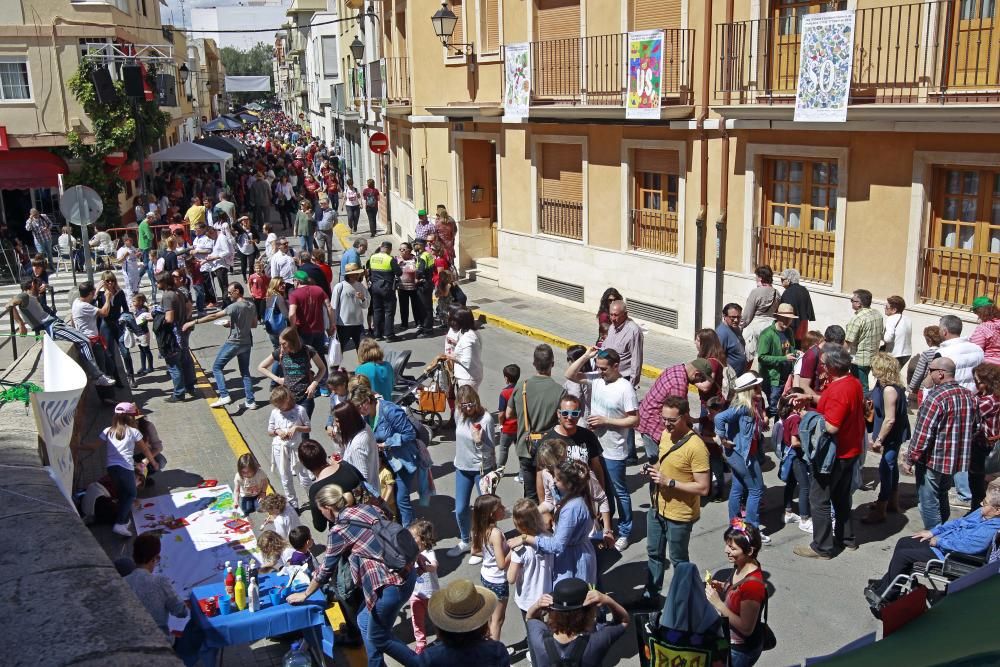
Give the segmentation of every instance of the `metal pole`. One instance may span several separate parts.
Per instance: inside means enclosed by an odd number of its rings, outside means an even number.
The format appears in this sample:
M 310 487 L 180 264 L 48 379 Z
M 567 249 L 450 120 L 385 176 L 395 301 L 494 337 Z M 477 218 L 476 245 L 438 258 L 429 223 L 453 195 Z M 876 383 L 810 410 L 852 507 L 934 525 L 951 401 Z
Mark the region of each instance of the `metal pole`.
M 92 283 L 94 278 L 92 260 L 89 243 L 89 217 L 90 215 L 89 206 L 82 192 L 82 186 L 77 185 L 75 188 L 83 207 L 82 218 L 80 221 L 81 229 L 81 235 L 84 257 L 85 268 L 88 281 Z
M 139 110 L 139 102 L 137 99 L 133 101 L 133 111 L 135 116 L 137 128 L 136 131 L 136 141 L 139 163 L 141 181 L 140 184 L 140 190 L 145 198 L 147 194 L 145 170 L 144 165 L 144 144 L 142 139 L 143 127 Z M 146 209 L 146 203 L 143 201 L 143 208 Z M 137 224 L 141 221 L 137 220 Z

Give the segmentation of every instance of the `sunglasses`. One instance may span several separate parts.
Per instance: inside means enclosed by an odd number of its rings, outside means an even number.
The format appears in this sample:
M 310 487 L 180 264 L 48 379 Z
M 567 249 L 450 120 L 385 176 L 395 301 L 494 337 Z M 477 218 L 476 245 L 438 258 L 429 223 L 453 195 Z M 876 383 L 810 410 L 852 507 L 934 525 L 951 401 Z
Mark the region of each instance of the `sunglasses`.
M 580 418 L 582 411 L 580 410 L 559 410 L 558 413 L 559 416 L 565 418 Z
M 460 407 L 464 409 L 471 409 L 476 407 L 476 403 L 471 402 L 460 403 Z

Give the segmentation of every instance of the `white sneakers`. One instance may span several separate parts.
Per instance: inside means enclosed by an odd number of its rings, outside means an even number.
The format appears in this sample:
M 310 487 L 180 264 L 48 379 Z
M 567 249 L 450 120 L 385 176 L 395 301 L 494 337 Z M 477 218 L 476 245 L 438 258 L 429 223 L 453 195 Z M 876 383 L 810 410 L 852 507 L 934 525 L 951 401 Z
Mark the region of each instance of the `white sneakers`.
M 455 546 L 448 550 L 447 555 L 448 556 L 453 558 L 460 557 L 465 553 L 469 552 L 472 546 L 468 543 L 463 541 L 459 541 Z
M 231 397 L 227 395 L 228 396 L 221 397 L 210 405 L 211 408 L 221 408 L 232 403 Z
M 796 523 L 800 521 L 800 516 L 792 512 L 786 510 L 784 516 L 784 522 L 787 524 Z
M 799 529 L 806 533 L 813 534 L 813 524 L 811 518 L 801 521 L 800 521 L 798 525 Z
M 115 380 L 106 375 L 101 375 L 96 382 L 97 386 L 111 386 L 115 384 Z
M 132 537 L 132 533 L 127 523 L 123 524 L 115 524 L 111 531 L 120 536 L 125 537 Z
M 770 537 L 762 532 L 760 532 L 760 535 L 762 544 L 770 544 L 772 540 L 771 539 Z
M 481 554 L 471 554 L 468 560 L 468 564 L 473 565 L 479 564 L 483 562 L 483 558 Z
M 628 545 L 628 539 L 625 537 L 620 537 L 614 542 L 614 547 L 618 552 L 623 552 L 627 549 Z
M 259 407 L 258 406 L 255 402 L 245 402 L 244 405 L 245 409 L 250 410 L 255 410 Z

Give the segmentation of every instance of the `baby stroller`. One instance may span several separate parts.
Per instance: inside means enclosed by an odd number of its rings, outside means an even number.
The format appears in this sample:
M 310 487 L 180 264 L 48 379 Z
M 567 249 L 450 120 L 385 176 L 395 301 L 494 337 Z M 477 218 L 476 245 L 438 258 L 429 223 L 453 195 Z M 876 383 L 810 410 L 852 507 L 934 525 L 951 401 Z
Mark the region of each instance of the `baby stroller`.
M 444 423 L 441 415 L 447 407 L 448 387 L 448 375 L 446 371 L 444 361 L 439 361 L 415 379 L 411 387 L 398 399 L 398 404 L 417 417 L 432 431 L 438 428 Z

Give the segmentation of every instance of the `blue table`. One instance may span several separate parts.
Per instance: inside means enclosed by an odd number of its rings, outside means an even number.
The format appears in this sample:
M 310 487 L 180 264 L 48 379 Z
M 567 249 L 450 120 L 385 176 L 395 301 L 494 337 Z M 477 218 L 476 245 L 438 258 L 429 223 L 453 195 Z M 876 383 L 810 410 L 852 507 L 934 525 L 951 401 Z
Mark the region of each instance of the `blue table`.
M 262 608 L 256 612 L 234 610 L 229 614 L 206 617 L 198 604 L 198 600 L 214 596 L 225 596 L 225 586 L 223 581 L 193 588 L 190 595 L 190 606 L 192 618 L 184 633 L 184 638 L 189 640 L 191 635 L 201 635 L 201 656 L 204 665 L 216 665 L 221 661 L 221 652 L 224 647 L 249 643 L 262 639 L 302 630 L 306 639 L 317 655 L 322 655 L 322 628 L 326 621 L 324 614 L 327 604 L 324 594 L 319 590 L 301 604 L 293 605 L 286 602 L 276 606 L 271 604 L 269 593 L 273 588 L 284 586 L 288 577 L 269 574 L 258 578 Z M 198 655 L 184 657 L 186 664 L 190 665 L 197 661 Z

